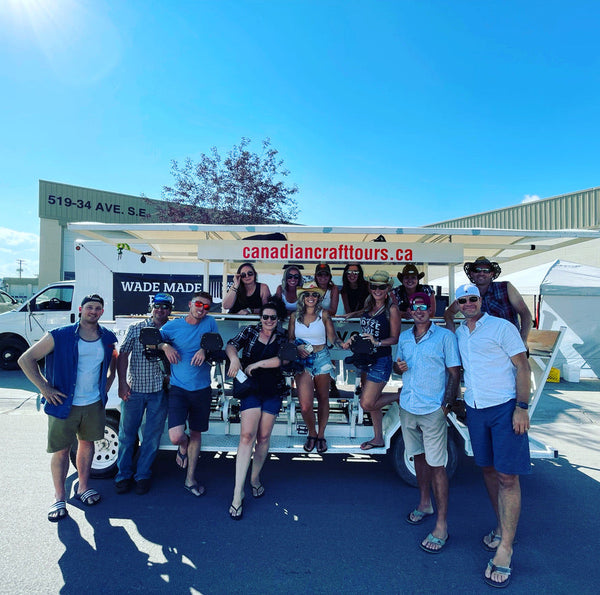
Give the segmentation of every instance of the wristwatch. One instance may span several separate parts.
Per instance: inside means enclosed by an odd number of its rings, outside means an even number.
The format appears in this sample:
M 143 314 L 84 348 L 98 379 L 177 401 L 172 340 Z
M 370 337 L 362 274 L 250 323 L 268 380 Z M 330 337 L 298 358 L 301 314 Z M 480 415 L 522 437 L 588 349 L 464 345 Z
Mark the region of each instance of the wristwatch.
M 447 401 L 445 403 L 444 401 L 443 407 L 446 409 L 451 409 L 453 404 Z
M 527 410 L 528 410 L 529 406 L 530 405 L 526 402 L 516 400 L 516 406 L 522 409 Z

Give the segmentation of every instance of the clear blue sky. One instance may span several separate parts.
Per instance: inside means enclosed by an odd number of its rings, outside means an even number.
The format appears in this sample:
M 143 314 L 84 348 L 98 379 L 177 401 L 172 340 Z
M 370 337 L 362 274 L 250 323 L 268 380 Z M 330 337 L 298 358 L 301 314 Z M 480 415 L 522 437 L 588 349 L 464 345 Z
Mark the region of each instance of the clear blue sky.
M 0 72 L 1 90 L 0 197 L 3 215 L 0 225 L 0 275 L 15 275 L 16 257 L 29 260 L 25 274 L 37 273 L 38 179 L 43 179 L 160 199 L 162 186 L 171 182 L 170 159 L 193 158 L 215 146 L 223 153 L 245 135 L 253 140 L 251 147 L 259 151 L 261 138 L 270 137 L 291 173 L 288 180 L 298 185 L 299 223 L 331 225 L 383 225 L 416 226 L 520 203 L 528 195 L 546 197 L 600 185 L 600 34 L 600 3 L 573 1 L 327 1 L 234 1 L 0 0 Z

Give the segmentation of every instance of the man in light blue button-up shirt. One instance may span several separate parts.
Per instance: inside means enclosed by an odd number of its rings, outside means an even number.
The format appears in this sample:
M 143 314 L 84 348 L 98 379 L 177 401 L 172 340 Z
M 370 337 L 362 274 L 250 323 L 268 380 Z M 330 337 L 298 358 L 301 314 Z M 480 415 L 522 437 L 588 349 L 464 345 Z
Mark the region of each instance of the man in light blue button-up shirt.
M 448 538 L 447 523 L 448 481 L 445 467 L 447 463 L 447 427 L 446 416 L 454 401 L 460 378 L 460 361 L 455 334 L 432 323 L 430 319 L 430 298 L 427 294 L 418 292 L 409 300 L 409 310 L 415 323 L 413 328 L 401 333 L 398 344 L 396 368 L 403 375 L 403 385 L 400 395 L 400 414 L 403 438 L 407 455 L 414 457 L 415 469 L 420 492 L 419 506 L 406 517 L 408 524 L 419 524 L 429 515 L 433 514 L 431 495 L 432 489 L 437 507 L 437 518 L 435 527 L 419 545 L 426 553 L 440 553 Z

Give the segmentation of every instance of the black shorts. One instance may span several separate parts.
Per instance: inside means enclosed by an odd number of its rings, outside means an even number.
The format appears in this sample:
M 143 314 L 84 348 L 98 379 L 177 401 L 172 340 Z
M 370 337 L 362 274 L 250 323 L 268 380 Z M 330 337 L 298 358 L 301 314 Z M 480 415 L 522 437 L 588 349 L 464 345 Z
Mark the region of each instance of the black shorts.
M 184 427 L 187 419 L 190 431 L 204 432 L 208 430 L 212 391 L 210 387 L 194 391 L 189 391 L 176 386 L 171 386 L 168 393 L 168 425 L 169 429 L 183 425 Z

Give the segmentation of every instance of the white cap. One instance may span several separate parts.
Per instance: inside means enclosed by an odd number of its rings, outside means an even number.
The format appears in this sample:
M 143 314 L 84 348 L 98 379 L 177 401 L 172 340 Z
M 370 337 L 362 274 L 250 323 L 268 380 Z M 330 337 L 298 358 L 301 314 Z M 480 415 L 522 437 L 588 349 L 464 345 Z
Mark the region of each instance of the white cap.
M 463 297 L 472 295 L 480 297 L 480 293 L 478 287 L 473 284 L 463 284 L 456 289 L 455 296 L 455 300 Z

